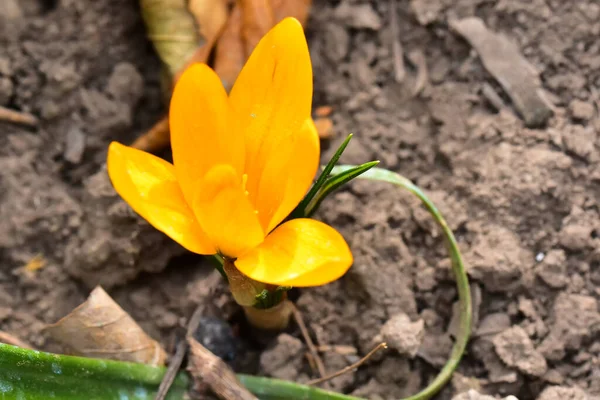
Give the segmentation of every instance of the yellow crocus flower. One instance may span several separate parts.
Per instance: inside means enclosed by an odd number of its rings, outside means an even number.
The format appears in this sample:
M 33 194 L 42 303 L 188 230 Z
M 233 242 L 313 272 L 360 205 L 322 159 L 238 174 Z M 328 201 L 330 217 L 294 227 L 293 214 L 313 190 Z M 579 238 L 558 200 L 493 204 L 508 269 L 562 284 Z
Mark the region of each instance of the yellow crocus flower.
M 107 166 L 110 178 L 116 190 L 133 209 L 155 227 L 192 252 L 209 255 L 218 253 L 233 261 L 239 271 L 254 280 L 269 284 L 287 286 L 317 286 L 336 280 L 348 270 L 353 260 L 347 244 L 338 232 L 322 222 L 305 218 L 294 219 L 281 223 L 299 203 L 310 187 L 319 165 L 319 139 L 311 117 L 312 86 L 312 68 L 307 44 L 300 22 L 287 17 L 264 36 L 249 58 L 228 96 L 217 74 L 205 64 L 194 64 L 184 72 L 173 90 L 169 117 L 173 158 L 173 164 L 148 153 L 114 142 L 109 146 Z

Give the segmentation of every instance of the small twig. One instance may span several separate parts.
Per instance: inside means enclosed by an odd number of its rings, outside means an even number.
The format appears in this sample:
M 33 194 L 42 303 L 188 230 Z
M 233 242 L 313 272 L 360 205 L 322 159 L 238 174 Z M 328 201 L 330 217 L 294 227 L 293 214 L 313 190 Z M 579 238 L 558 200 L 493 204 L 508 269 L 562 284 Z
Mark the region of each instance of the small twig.
M 187 340 L 184 339 L 179 342 L 176 348 L 176 351 L 162 380 L 154 400 L 164 400 L 179 371 L 188 349 L 188 345 Z M 204 310 L 204 304 L 199 304 L 188 322 L 186 333 L 188 337 L 194 334 L 199 325 L 202 314 Z
M 187 351 L 187 343 L 185 339 L 180 341 L 177 346 L 175 354 L 171 360 L 168 368 L 162 380 L 154 400 L 164 400 L 166 397 L 170 388 L 173 383 L 180 368 L 184 358 Z
M 33 115 L 28 113 L 17 111 L 4 107 L 0 106 L 0 121 L 5 121 L 17 124 L 26 125 L 31 127 L 35 127 L 38 123 L 38 119 Z
M 357 349 L 355 347 L 346 345 L 321 345 L 316 347 L 319 352 L 334 352 L 341 355 L 353 355 L 357 353 Z
M 312 340 L 309 333 L 307 328 L 303 320 L 302 315 L 298 309 L 294 305 L 293 312 L 294 318 L 301 331 L 310 353 L 317 367 L 317 370 L 321 378 L 326 375 L 324 364 L 318 353 L 317 349 Z
M 22 348 L 29 349 L 33 349 L 33 347 L 25 342 L 6 332 L 2 331 L 0 331 L 0 343 L 8 344 Z
M 396 82 L 400 83 L 404 80 L 406 73 L 403 60 L 403 50 L 401 42 L 399 37 L 399 33 L 397 13 L 397 7 L 396 0 L 389 0 L 390 26 L 392 34 L 392 50 L 393 54 L 394 76 Z
M 381 343 L 373 349 L 366 355 L 358 361 L 342 369 L 327 376 L 309 381 L 308 380 L 307 385 L 313 385 L 321 383 L 327 381 L 344 374 L 353 370 L 359 367 L 377 352 L 381 349 L 387 348 L 387 343 Z

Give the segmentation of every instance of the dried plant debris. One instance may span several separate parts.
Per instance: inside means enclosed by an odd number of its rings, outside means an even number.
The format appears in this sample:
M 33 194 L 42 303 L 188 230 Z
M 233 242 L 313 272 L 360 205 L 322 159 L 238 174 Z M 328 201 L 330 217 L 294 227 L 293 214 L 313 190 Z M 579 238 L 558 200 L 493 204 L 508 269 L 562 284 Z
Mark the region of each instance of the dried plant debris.
M 488 30 L 482 20 L 476 17 L 470 17 L 459 20 L 451 20 L 450 24 L 452 28 L 467 40 L 474 48 L 478 54 L 484 66 L 493 77 L 497 80 L 507 93 L 528 127 L 539 127 L 544 126 L 553 113 L 551 108 L 542 91 L 538 75 L 534 68 L 521 54 L 516 45 L 503 36 Z
M 202 391 L 202 387 L 206 385 L 222 399 L 227 400 L 258 400 L 255 396 L 250 393 L 237 379 L 234 372 L 229 368 L 225 362 L 202 346 L 193 336 L 188 336 L 187 340 L 190 347 L 190 359 L 188 369 L 194 380 L 196 386 L 195 390 Z
M 142 363 L 157 366 L 163 366 L 167 355 L 158 342 L 149 337 L 129 315 L 100 287 L 96 287 L 91 293 L 88 299 L 69 314 L 56 323 L 47 327 L 48 334 L 55 340 L 66 346 L 72 354 L 90 357 Z

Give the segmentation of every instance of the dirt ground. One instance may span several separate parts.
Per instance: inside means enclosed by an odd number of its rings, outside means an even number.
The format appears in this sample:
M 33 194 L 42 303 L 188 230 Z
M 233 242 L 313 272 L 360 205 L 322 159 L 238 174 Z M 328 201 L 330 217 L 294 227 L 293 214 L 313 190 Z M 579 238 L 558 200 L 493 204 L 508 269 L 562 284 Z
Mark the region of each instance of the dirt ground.
M 561 0 L 398 0 L 396 13 L 406 72 L 403 82 L 395 81 L 388 1 L 315 0 L 307 31 L 315 72 L 315 106 L 333 105 L 335 137 L 322 145 L 325 160 L 348 132 L 356 135 L 342 161 L 353 164 L 378 159 L 382 166 L 401 173 L 422 187 L 444 213 L 460 244 L 472 282 L 475 316 L 474 335 L 457 375 L 438 397 L 443 400 L 472 388 L 491 395 L 546 400 L 600 396 L 600 229 L 599 207 L 600 5 L 594 0 L 565 1 Z M 10 0 L 0 20 L 0 105 L 33 113 L 42 121 L 36 130 L 0 123 L 0 327 L 41 349 L 56 350 L 42 330 L 81 303 L 95 285 L 102 285 L 150 334 L 171 350 L 180 326 L 199 302 L 207 304 L 208 325 L 230 320 L 233 336 L 214 351 L 230 359 L 236 370 L 300 381 L 312 376 L 300 334 L 295 328 L 268 340 L 255 340 L 240 321 L 239 311 L 209 262 L 184 250 L 133 214 L 114 192 L 107 179 L 104 162 L 110 140 L 128 143 L 158 120 L 165 109 L 159 85 L 159 63 L 145 34 L 136 0 Z M 361 355 L 370 350 L 392 322 L 404 321 L 403 331 L 417 340 L 412 352 L 397 348 L 378 355 L 364 366 L 331 382 L 330 389 L 374 399 L 398 399 L 416 392 L 432 379 L 448 356 L 453 336 L 453 305 L 457 297 L 440 233 L 415 199 L 389 186 L 361 181 L 352 184 L 326 201 L 318 216 L 342 231 L 352 247 L 356 262 L 346 277 L 326 287 L 293 291 L 293 296 L 318 343 L 353 346 Z M 489 31 L 504 34 L 525 59 L 492 57 L 486 65 L 472 39 L 467 41 L 452 22 L 472 15 L 481 19 Z M 353 357 L 332 352 L 323 354 L 328 372 L 352 363 Z M 530 99 L 523 103 L 502 89 L 513 74 L 522 81 L 510 89 Z M 32 273 L 23 267 L 40 256 L 46 262 Z M 493 69 L 504 61 L 507 81 L 494 77 Z M 546 95 L 536 96 L 536 72 Z

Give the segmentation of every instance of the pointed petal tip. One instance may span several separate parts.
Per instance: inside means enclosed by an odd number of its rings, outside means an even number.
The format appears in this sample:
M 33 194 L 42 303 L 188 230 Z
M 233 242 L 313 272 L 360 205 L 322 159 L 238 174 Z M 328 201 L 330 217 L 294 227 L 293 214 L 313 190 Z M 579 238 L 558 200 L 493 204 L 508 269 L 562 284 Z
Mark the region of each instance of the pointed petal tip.
M 299 20 L 294 17 L 286 17 L 277 24 L 276 26 L 283 26 L 288 27 L 294 29 L 300 28 L 302 31 L 303 29 L 302 25 Z

